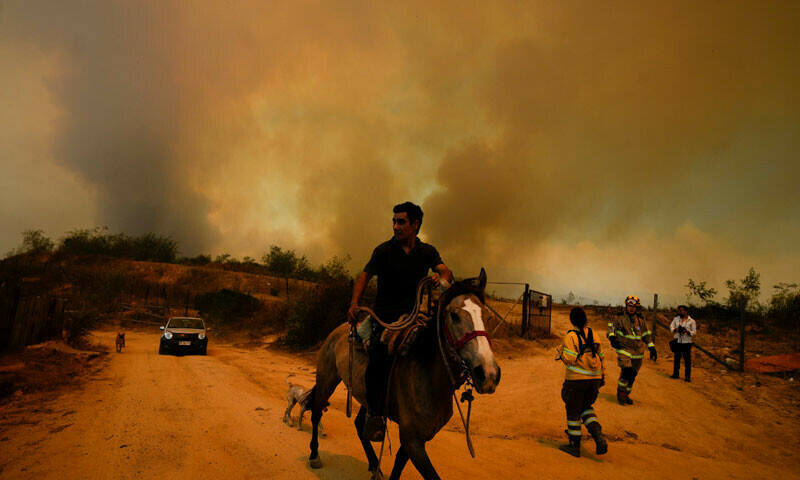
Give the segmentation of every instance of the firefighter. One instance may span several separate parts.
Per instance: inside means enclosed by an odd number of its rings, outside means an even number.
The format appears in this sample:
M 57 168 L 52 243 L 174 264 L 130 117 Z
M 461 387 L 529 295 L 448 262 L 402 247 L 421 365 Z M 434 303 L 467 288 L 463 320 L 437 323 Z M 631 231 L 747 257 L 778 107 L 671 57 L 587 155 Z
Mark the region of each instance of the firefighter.
M 595 341 L 592 329 L 587 326 L 586 313 L 577 306 L 570 311 L 570 321 L 576 329 L 569 330 L 564 338 L 562 346 L 558 349 L 559 355 L 557 359 L 562 360 L 566 367 L 565 376 L 561 394 L 566 410 L 568 444 L 559 446 L 559 449 L 580 458 L 581 426 L 582 421 L 593 438 L 598 456 L 607 453 L 608 447 L 607 442 L 603 436 L 601 426 L 592 407 L 605 380 L 604 354 L 601 345 Z
M 621 370 L 617 392 L 617 399 L 620 405 L 633 405 L 633 401 L 630 397 L 630 393 L 644 358 L 644 345 L 646 345 L 650 353 L 650 360 L 657 361 L 657 353 L 652 340 L 652 333 L 648 328 L 642 316 L 639 312 L 640 302 L 638 297 L 632 295 L 625 298 L 625 310 L 622 315 L 612 316 L 608 324 L 608 337 L 612 346 L 616 350 L 618 362 Z

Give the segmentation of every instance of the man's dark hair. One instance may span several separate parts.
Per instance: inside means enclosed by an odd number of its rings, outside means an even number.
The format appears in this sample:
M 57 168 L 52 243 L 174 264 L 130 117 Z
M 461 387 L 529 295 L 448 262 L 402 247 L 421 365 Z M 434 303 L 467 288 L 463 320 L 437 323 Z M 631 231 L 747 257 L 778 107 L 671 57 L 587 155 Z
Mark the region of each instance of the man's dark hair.
M 575 326 L 581 328 L 585 326 L 587 322 L 587 318 L 585 313 L 583 309 L 579 307 L 574 307 L 570 312 L 570 322 Z
M 678 305 L 677 309 L 681 309 L 682 308 L 688 311 L 689 310 L 688 306 L 684 305 Z
M 393 209 L 393 213 L 399 213 L 406 212 L 410 223 L 413 224 L 415 220 L 420 222 L 416 230 L 418 234 L 422 224 L 423 214 L 421 207 L 411 202 L 407 201 L 397 205 Z

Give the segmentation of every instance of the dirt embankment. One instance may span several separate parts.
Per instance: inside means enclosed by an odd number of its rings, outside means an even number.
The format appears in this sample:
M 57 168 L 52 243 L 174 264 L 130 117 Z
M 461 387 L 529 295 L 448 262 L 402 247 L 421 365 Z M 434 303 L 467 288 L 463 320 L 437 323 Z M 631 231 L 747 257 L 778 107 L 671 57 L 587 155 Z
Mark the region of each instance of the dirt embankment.
M 351 420 L 344 416 L 345 390 L 340 386 L 322 420 L 328 437 L 321 441 L 322 470 L 308 468 L 308 414 L 302 431 L 290 428 L 280 420 L 286 406 L 286 376 L 294 373 L 293 382 L 309 386 L 313 384 L 313 355 L 293 355 L 262 344 L 224 344 L 212 337 L 207 356 L 164 357 L 157 354 L 158 331 L 129 331 L 127 348 L 120 354 L 110 353 L 106 367 L 91 374 L 85 383 L 56 393 L 34 393 L 12 398 L 0 412 L 0 477 L 5 479 L 72 478 L 314 478 L 335 479 L 368 478 L 366 464 Z M 691 383 L 670 379 L 671 361 L 668 350 L 659 343 L 660 357 L 657 364 L 646 360 L 633 392 L 635 406 L 619 406 L 614 398 L 614 382 L 619 373 L 613 351 L 608 356 L 609 381 L 594 407 L 611 442 L 608 455 L 594 456 L 592 440 L 585 440 L 582 459 L 573 459 L 556 448 L 564 440 L 565 416 L 559 394 L 564 366 L 553 360 L 555 340 L 519 343 L 515 340 L 499 340 L 495 350 L 504 375 L 496 395 L 478 397 L 473 407 L 472 426 L 477 459 L 469 458 L 459 420 L 455 419 L 427 446 L 430 455 L 442 478 L 564 478 L 565 472 L 572 478 L 795 478 L 792 456 L 800 444 L 800 393 L 794 380 L 735 374 L 699 365 Z M 565 312 L 558 310 L 553 317 L 554 335 L 561 336 L 568 327 Z M 98 331 L 94 338 L 111 349 L 115 331 Z M 421 478 L 409 463 L 403 478 Z M 393 450 L 398 446 L 397 429 L 389 426 Z M 393 458 L 386 450 L 383 471 L 389 471 Z M 602 319 L 592 318 L 592 327 L 603 330 Z

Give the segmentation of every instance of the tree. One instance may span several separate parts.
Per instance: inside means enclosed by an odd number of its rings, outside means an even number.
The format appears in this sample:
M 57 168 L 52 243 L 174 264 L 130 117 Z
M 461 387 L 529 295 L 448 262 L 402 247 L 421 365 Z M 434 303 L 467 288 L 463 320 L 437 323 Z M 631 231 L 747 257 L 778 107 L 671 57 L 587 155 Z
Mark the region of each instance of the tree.
M 691 296 L 696 296 L 706 305 L 713 303 L 713 299 L 717 293 L 716 289 L 706 287 L 707 282 L 695 282 L 690 277 L 686 286 L 690 291 L 686 298 L 691 298 Z
M 740 285 L 733 280 L 726 280 L 726 286 L 729 290 L 729 296 L 727 300 L 728 306 L 734 308 L 747 308 L 748 304 L 754 300 L 757 304 L 760 291 L 760 275 L 751 267 L 746 277 L 740 280 Z
M 21 246 L 9 252 L 6 256 L 9 256 L 26 253 L 35 254 L 43 253 L 52 251 L 54 247 L 54 242 L 49 238 L 45 236 L 43 230 L 35 230 L 29 229 L 22 232 L 23 237 L 23 241 Z
M 320 279 L 327 280 L 345 280 L 349 278 L 349 272 L 346 265 L 351 259 L 350 255 L 346 255 L 345 257 L 334 256 L 326 263 L 320 266 L 319 271 Z
M 571 305 L 574 303 L 575 299 L 575 295 L 570 291 L 566 299 L 566 303 L 570 305 Z
M 305 256 L 300 257 L 292 250 L 288 250 L 284 251 L 281 247 L 273 245 L 268 252 L 262 256 L 262 262 L 269 271 L 277 275 L 287 277 L 298 272 L 307 272 L 310 268 Z

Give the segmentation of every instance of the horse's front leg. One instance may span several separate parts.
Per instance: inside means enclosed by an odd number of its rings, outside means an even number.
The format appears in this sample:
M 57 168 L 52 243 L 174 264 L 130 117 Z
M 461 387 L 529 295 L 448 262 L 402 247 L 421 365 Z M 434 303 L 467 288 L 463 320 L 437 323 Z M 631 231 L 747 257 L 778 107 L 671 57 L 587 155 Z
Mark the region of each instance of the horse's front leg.
M 401 474 L 409 458 L 408 454 L 404 448 L 401 443 L 401 445 L 396 453 L 394 465 L 389 480 L 399 480 Z
M 440 478 L 433 466 L 425 450 L 425 442 L 420 439 L 415 437 L 409 438 L 401 438 L 401 442 L 403 448 L 414 465 L 425 480 L 439 480 Z
M 319 447 L 318 437 L 319 433 L 319 427 L 322 414 L 322 409 L 316 407 L 312 409 L 311 421 L 312 419 L 312 438 L 310 445 L 311 453 L 309 459 L 309 463 L 312 468 L 317 469 L 322 467 L 322 463 L 319 457 L 318 447 Z
M 366 407 L 362 406 L 359 411 L 354 421 L 357 430 L 357 434 L 368 460 L 368 468 L 370 472 L 378 471 L 380 466 L 378 462 L 378 458 L 370 442 L 362 437 L 362 433 L 364 426 L 367 411 Z

